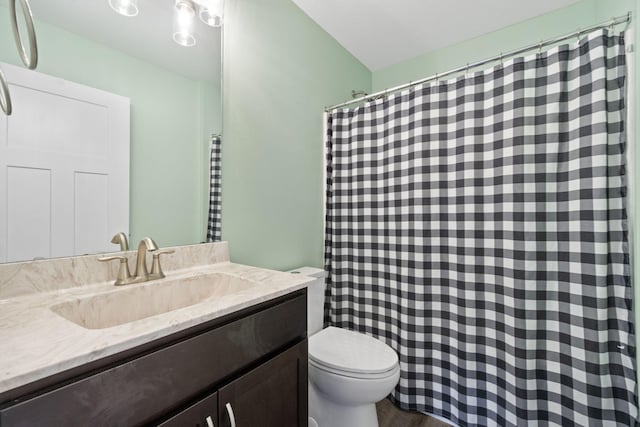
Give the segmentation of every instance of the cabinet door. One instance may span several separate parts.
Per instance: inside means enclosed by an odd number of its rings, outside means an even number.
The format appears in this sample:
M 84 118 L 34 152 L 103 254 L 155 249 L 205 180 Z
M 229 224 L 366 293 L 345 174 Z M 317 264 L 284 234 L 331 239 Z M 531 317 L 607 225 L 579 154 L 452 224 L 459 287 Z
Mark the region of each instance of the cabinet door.
M 306 340 L 282 353 L 219 390 L 218 408 L 221 427 L 289 427 L 306 427 L 308 419 L 307 410 L 307 342 Z
M 177 414 L 171 418 L 158 425 L 158 427 L 217 427 L 218 415 L 217 411 L 218 407 L 218 393 L 213 393 L 200 401 Z

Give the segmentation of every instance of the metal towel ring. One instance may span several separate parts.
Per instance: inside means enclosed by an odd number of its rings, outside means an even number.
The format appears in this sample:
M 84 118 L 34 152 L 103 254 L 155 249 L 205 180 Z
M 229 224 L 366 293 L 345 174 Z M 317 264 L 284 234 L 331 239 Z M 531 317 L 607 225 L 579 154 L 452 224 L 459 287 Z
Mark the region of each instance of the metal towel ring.
M 4 74 L 0 68 L 0 107 L 7 116 L 11 115 L 12 111 L 12 104 L 8 86 L 7 81 Z
M 17 21 L 16 0 L 9 0 L 11 22 L 15 41 L 22 61 L 26 67 L 32 70 L 37 67 L 38 59 L 38 54 L 37 43 L 32 14 L 28 0 L 19 0 L 21 4 L 22 10 L 24 17 L 28 36 L 29 48 L 29 54 L 26 50 L 21 38 Z

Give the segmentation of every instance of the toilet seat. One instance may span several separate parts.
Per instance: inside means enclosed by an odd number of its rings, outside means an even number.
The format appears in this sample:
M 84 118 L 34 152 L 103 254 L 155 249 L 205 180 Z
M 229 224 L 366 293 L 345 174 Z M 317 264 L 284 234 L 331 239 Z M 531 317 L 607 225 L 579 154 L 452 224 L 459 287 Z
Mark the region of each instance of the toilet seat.
M 395 365 L 394 367 L 387 371 L 379 373 L 355 373 L 343 370 L 332 368 L 321 364 L 309 359 L 309 365 L 323 372 L 326 372 L 332 374 L 356 379 L 367 380 L 383 379 L 395 375 L 398 370 L 399 372 L 399 365 Z
M 370 379 L 378 379 L 394 375 L 399 370 L 398 357 L 394 350 L 381 341 L 364 334 L 344 329 L 333 327 L 329 327 L 309 337 L 309 363 L 315 367 L 324 371 L 353 378 Z

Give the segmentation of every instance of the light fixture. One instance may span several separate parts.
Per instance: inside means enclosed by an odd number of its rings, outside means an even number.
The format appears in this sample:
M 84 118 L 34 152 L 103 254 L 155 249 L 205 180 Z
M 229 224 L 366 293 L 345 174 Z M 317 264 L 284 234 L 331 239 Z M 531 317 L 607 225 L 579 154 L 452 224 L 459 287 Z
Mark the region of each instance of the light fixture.
M 194 0 L 194 2 L 198 4 L 199 14 L 201 21 L 210 26 L 215 27 L 219 27 L 222 25 L 223 13 L 223 0 Z
M 173 38 L 176 43 L 186 47 L 194 46 L 197 43 L 194 35 L 195 11 L 194 5 L 191 0 L 175 0 L 173 32 Z
M 173 38 L 175 42 L 182 46 L 189 47 L 196 45 L 195 30 L 195 20 L 196 10 L 201 21 L 206 24 L 212 27 L 222 27 L 224 8 L 224 0 L 172 0 L 174 4 L 173 31 Z M 138 15 L 138 0 L 108 0 L 110 7 L 115 11 L 123 16 L 132 17 Z
M 109 0 L 109 4 L 112 9 L 118 13 L 124 16 L 131 17 L 138 15 L 138 0 Z

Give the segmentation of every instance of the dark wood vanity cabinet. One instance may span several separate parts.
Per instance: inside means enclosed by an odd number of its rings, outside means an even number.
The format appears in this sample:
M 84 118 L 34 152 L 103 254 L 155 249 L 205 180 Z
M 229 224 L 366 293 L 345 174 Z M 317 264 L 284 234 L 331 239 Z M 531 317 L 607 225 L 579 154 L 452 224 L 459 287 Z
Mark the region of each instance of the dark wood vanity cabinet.
M 307 347 L 305 341 L 292 347 L 226 385 L 216 392 L 206 397 L 162 423 L 158 427 L 232 427 L 232 417 L 237 427 L 248 426 L 272 427 L 307 426 Z
M 207 323 L 139 347 L 54 376 L 0 395 L 0 427 L 33 426 L 134 426 L 149 425 L 191 427 L 232 426 L 230 416 L 233 411 L 236 427 L 301 427 L 307 425 L 307 351 L 306 328 L 306 291 L 303 290 Z

